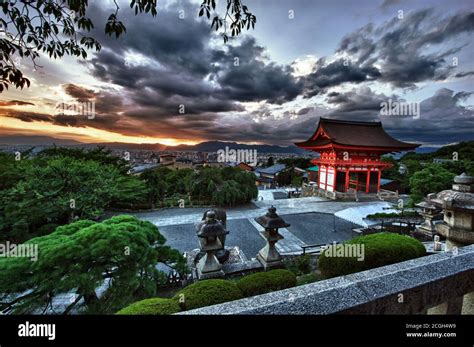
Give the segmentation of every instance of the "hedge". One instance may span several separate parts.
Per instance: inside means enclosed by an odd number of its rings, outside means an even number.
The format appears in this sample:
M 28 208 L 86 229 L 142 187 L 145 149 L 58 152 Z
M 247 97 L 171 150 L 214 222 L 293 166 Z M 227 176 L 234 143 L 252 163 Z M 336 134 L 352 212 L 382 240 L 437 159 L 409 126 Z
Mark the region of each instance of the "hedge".
M 419 241 L 409 236 L 383 232 L 359 237 L 350 240 L 343 243 L 343 245 L 355 245 L 357 244 L 364 245 L 363 251 L 364 259 L 359 261 L 357 257 L 341 256 L 328 256 L 332 250 L 334 254 L 335 248 L 341 245 L 331 246 L 322 253 L 318 260 L 318 267 L 324 278 L 328 278 L 335 277 L 396 263 L 423 256 L 427 253 L 423 244 Z
M 173 298 L 180 306 L 184 310 L 189 310 L 235 300 L 241 299 L 243 296 L 236 284 L 231 281 L 220 279 L 210 279 L 197 282 L 184 288 L 176 294 Z
M 284 262 L 286 269 L 292 272 L 293 273 L 297 276 L 310 273 L 312 271 L 311 264 L 311 257 L 307 254 L 305 254 Z
M 180 308 L 177 302 L 171 299 L 161 298 L 152 298 L 139 301 L 134 303 L 124 308 L 117 312 L 118 315 L 167 315 L 176 313 L 180 311 Z
M 379 213 L 371 214 L 366 216 L 367 219 L 374 219 L 395 218 L 408 217 L 420 217 L 419 213 L 415 211 L 404 211 L 403 214 L 395 212 L 393 213 Z
M 296 286 L 296 278 L 295 274 L 288 270 L 282 269 L 278 269 L 265 272 L 260 272 L 246 276 L 237 281 L 237 285 L 243 295 L 247 297 L 292 287 Z

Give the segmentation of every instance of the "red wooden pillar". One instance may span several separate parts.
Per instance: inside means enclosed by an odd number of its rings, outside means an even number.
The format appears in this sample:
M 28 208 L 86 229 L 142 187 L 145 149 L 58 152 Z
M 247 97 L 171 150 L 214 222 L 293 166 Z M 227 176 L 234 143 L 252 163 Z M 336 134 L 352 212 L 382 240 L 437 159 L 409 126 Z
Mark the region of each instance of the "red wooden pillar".
M 325 188 L 324 188 L 327 192 L 327 188 L 328 172 L 329 166 L 327 165 L 326 164 L 326 168 L 325 183 Z
M 319 186 L 320 182 L 319 184 L 320 178 L 320 165 L 318 165 L 317 178 L 317 186 L 319 190 Z
M 381 173 L 381 168 L 378 168 L 378 177 L 377 188 L 377 192 L 381 191 L 380 190 Z
M 345 186 L 345 192 L 347 192 L 349 187 L 349 181 L 350 177 L 349 172 L 349 168 L 346 168 Z
M 370 168 L 368 171 L 367 169 L 366 185 L 366 193 L 369 193 L 370 181 Z

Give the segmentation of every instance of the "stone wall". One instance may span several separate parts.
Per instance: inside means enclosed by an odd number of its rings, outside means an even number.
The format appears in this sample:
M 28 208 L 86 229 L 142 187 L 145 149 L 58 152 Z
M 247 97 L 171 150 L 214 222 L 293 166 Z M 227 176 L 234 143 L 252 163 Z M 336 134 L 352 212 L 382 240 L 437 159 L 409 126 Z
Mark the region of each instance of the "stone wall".
M 337 313 L 352 314 L 418 314 L 433 313 L 474 314 L 474 245 L 458 248 L 458 253 L 447 252 L 424 257 L 344 276 L 235 301 L 180 313 L 181 314 L 333 314 Z

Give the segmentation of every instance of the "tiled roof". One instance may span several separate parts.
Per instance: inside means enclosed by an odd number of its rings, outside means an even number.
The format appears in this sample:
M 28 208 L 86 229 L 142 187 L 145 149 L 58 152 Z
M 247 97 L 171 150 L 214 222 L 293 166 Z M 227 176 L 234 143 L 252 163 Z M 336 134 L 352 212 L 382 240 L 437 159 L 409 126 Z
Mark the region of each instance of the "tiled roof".
M 304 142 L 296 143 L 297 146 L 305 148 L 312 147 L 320 147 L 331 143 L 348 146 L 356 146 L 388 148 L 395 150 L 408 150 L 416 148 L 419 144 L 408 143 L 400 141 L 387 134 L 383 128 L 381 122 L 364 122 L 341 120 L 337 120 L 321 118 L 316 131 L 311 138 Z M 316 135 L 320 127 L 328 137 Z
M 254 171 L 265 174 L 275 174 L 286 169 L 286 165 L 284 164 L 275 164 L 275 165 L 265 168 L 258 168 Z

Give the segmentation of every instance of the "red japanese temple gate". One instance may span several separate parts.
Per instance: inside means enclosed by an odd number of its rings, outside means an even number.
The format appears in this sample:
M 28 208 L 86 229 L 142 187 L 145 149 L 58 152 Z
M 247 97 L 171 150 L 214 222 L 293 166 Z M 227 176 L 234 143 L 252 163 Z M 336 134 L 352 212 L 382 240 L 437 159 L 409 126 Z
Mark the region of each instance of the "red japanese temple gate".
M 318 166 L 318 187 L 326 191 L 346 192 L 350 190 L 361 191 L 368 193 L 379 193 L 381 174 L 384 169 L 390 168 L 392 164 L 381 161 L 381 156 L 388 153 L 413 150 L 420 144 L 407 143 L 396 140 L 384 131 L 381 122 L 365 122 L 336 120 L 321 118 L 314 134 L 305 142 L 295 143 L 298 147 L 320 153 L 320 157 L 311 161 Z

